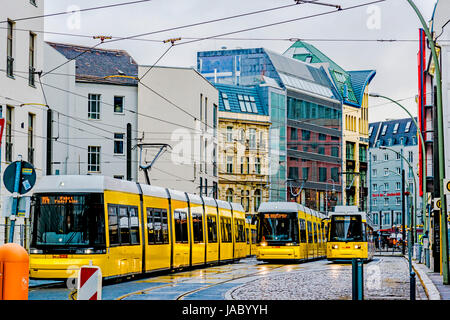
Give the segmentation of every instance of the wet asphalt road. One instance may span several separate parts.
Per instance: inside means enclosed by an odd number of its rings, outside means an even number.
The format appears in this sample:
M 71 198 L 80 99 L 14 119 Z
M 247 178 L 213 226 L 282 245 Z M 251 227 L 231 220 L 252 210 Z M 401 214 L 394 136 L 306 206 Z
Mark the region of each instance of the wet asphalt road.
M 142 278 L 136 278 L 118 283 L 109 283 L 103 286 L 102 295 L 102 300 L 349 300 L 352 296 L 351 264 L 332 263 L 324 259 L 315 261 L 297 264 L 275 264 L 260 262 L 253 258 L 246 258 L 237 263 L 177 272 L 173 272 Z M 407 260 L 401 257 L 388 257 L 378 256 L 372 261 L 364 265 L 364 299 L 403 300 L 409 299 L 409 274 Z M 30 286 L 39 282 L 30 280 L 29 300 L 68 300 L 71 290 L 64 284 L 59 287 L 48 287 L 34 288 Z M 418 280 L 416 294 L 418 300 L 427 298 Z

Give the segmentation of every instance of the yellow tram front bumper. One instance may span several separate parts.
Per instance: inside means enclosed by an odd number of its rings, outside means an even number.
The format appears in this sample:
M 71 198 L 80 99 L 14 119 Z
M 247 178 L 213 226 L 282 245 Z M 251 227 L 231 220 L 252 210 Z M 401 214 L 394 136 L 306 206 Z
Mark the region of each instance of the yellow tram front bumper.
M 257 256 L 256 256 L 258 260 L 273 260 L 292 259 L 296 259 L 300 258 L 299 253 L 299 247 L 279 246 L 258 246 L 257 249 Z
M 91 260 L 93 266 L 99 266 L 104 274 L 103 264 L 105 257 L 102 255 L 59 255 L 37 254 L 30 254 L 30 261 L 29 269 L 30 273 L 30 278 L 41 279 L 66 279 L 70 277 L 78 277 L 79 268 L 85 265 L 89 265 Z
M 368 259 L 368 248 L 367 243 L 363 242 L 353 242 L 343 243 L 336 242 L 332 243 L 327 243 L 327 259 L 331 260 L 334 259 L 350 259 L 357 258 Z

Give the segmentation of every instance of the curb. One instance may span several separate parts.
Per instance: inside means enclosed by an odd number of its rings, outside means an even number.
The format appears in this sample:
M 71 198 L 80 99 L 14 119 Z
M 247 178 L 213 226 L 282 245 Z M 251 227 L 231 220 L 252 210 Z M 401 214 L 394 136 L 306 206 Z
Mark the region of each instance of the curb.
M 428 271 L 424 269 L 423 265 L 417 264 L 416 262 L 412 261 L 412 267 L 417 276 L 418 276 L 421 283 L 429 300 L 442 300 L 441 296 L 438 290 L 430 278 L 429 278 L 426 273 Z

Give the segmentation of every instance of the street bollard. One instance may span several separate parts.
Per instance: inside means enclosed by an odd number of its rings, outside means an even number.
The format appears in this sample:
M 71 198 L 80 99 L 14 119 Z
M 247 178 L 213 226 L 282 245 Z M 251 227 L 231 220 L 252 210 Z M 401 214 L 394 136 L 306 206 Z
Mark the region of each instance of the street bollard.
M 410 274 L 410 300 L 416 300 L 416 283 L 415 274 L 416 273 L 412 272 Z
M 352 258 L 352 300 L 363 300 L 364 293 L 363 290 L 364 286 L 363 271 L 363 259 Z
M 27 251 L 19 245 L 14 243 L 9 243 L 0 246 L 0 273 L 1 271 L 0 280 L 0 300 L 28 300 L 29 269 L 29 257 Z

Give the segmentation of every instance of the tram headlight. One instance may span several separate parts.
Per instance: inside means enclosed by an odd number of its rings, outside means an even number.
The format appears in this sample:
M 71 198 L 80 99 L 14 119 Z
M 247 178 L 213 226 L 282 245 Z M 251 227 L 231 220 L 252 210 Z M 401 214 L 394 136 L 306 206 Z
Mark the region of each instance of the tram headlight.
M 361 245 L 355 245 L 354 248 L 357 249 L 361 249 Z
M 75 252 L 75 254 L 99 254 L 106 253 L 106 250 L 104 249 L 99 249 L 97 250 L 93 248 L 83 248 L 81 249 L 77 249 Z
M 286 246 L 293 246 L 296 244 L 294 243 L 286 243 Z
M 30 249 L 30 253 L 33 254 L 43 254 L 43 250 L 37 249 Z
M 340 247 L 337 245 L 333 245 L 332 247 L 333 249 L 337 249 Z
M 263 246 L 267 246 L 267 242 L 261 242 L 260 245 Z

